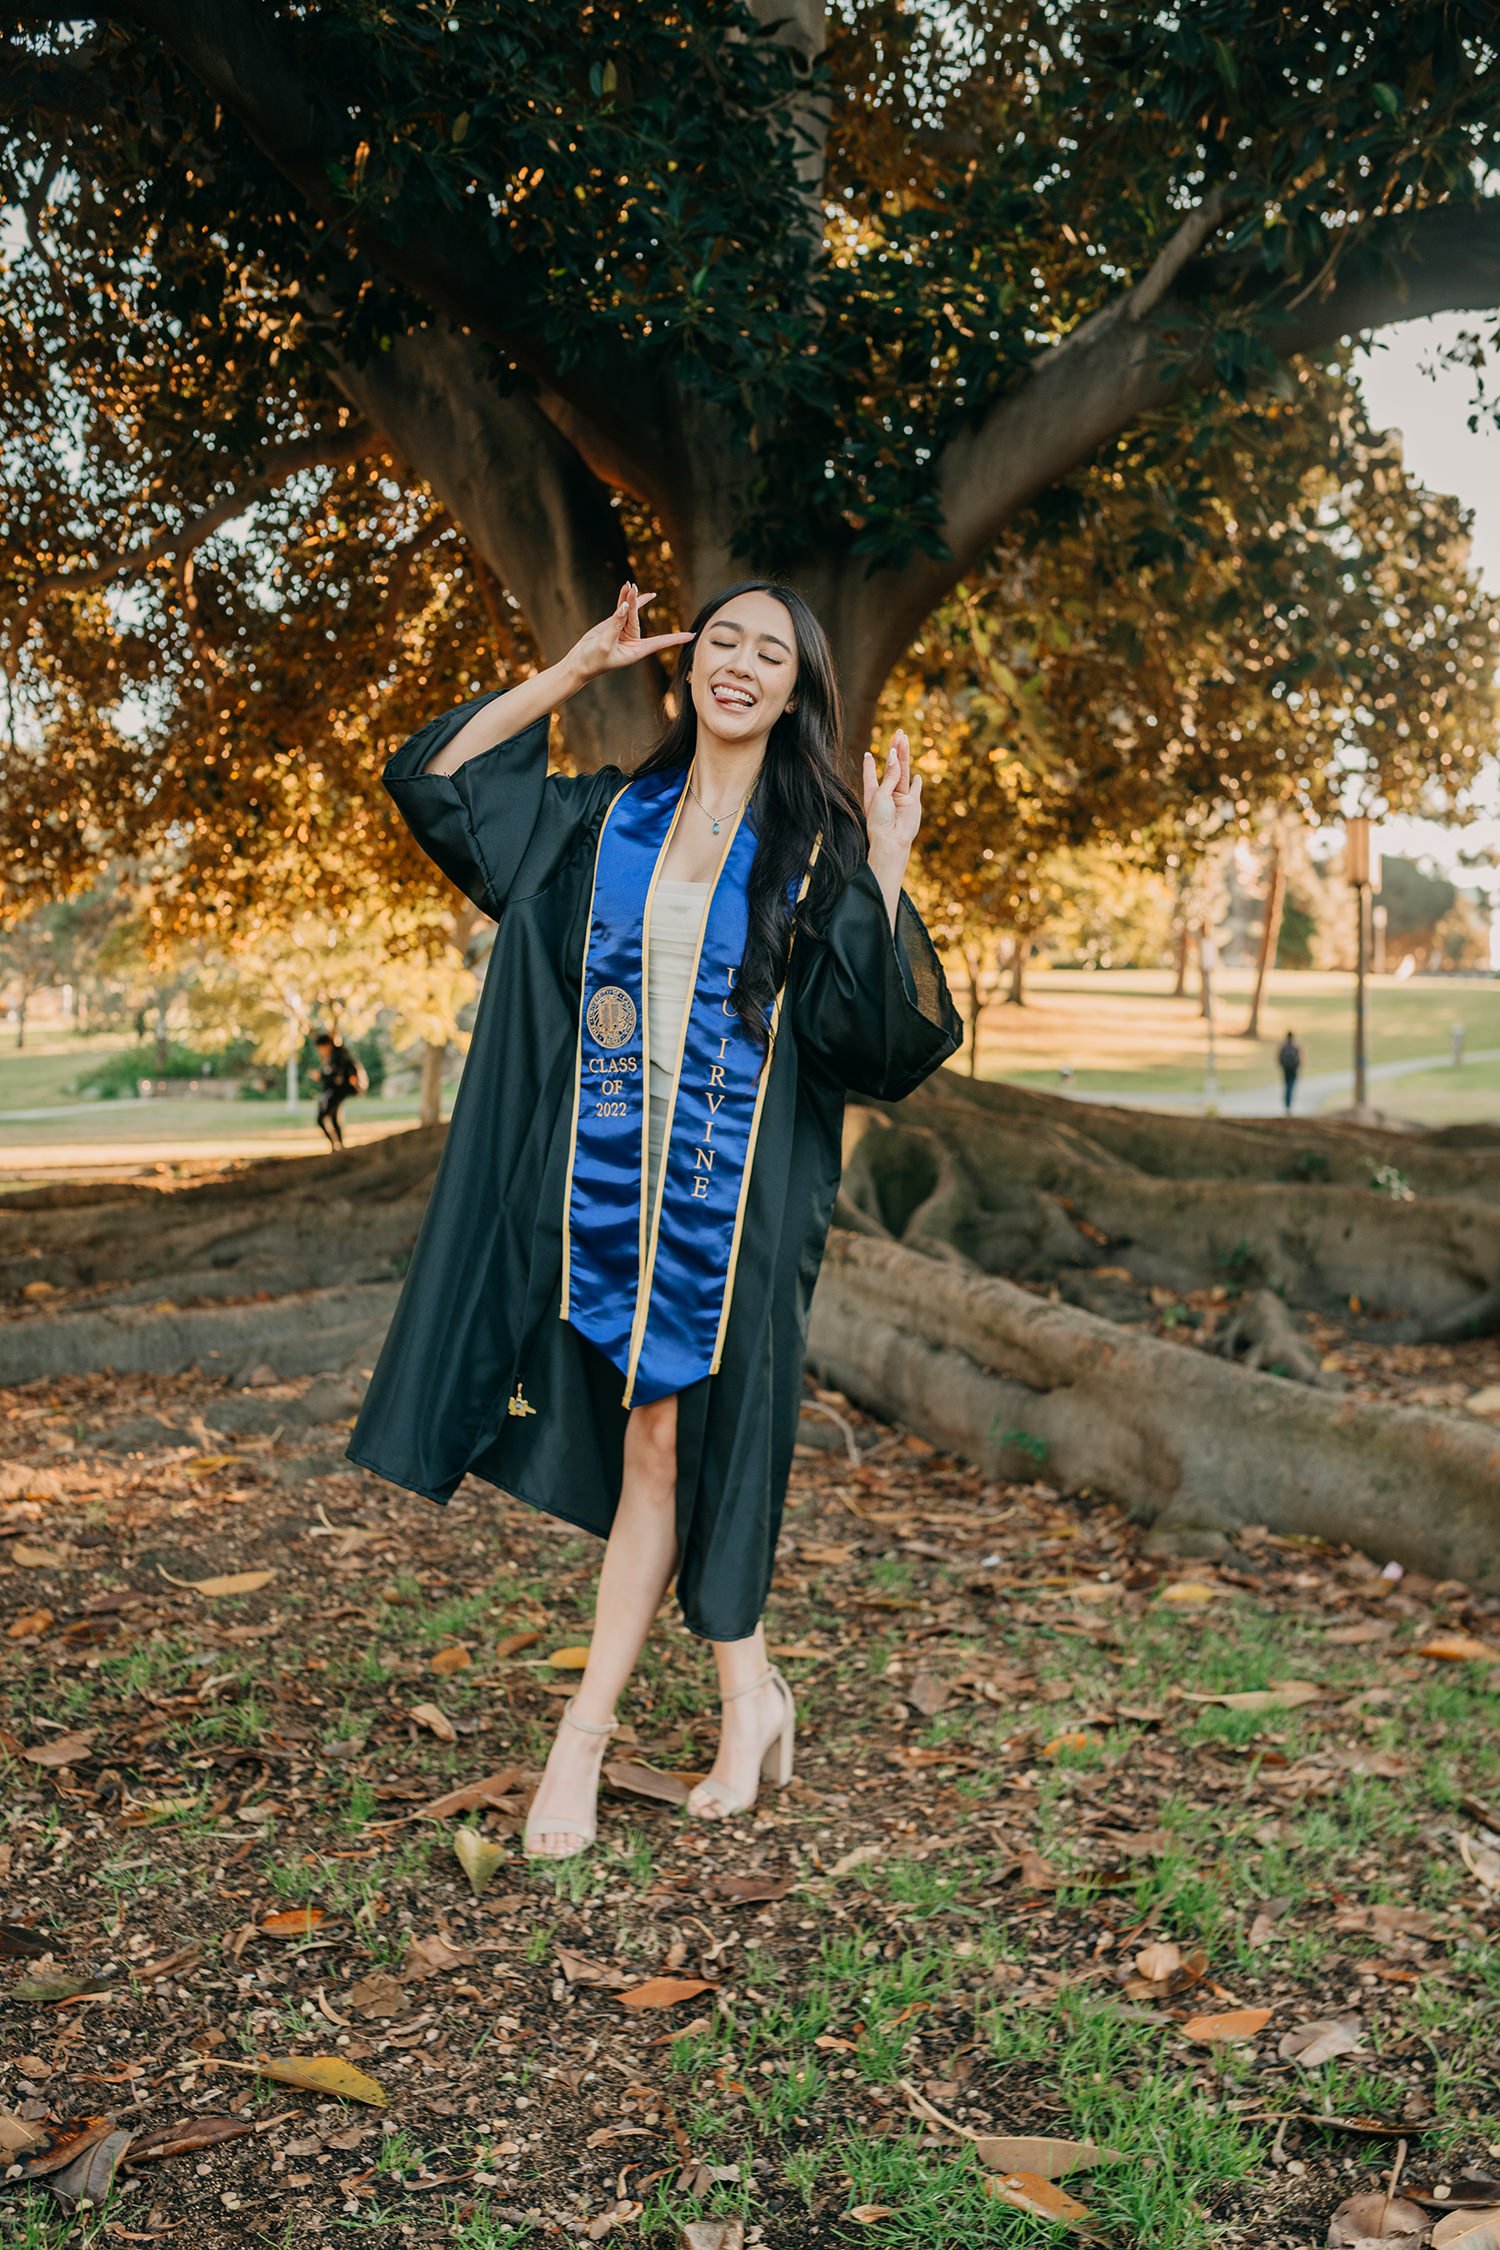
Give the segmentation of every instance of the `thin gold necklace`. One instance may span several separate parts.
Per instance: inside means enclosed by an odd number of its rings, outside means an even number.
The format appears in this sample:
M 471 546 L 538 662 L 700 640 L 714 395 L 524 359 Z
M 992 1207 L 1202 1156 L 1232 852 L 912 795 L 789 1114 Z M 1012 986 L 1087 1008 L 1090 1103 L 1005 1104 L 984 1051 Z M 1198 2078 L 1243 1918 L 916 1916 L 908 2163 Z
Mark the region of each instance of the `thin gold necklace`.
M 690 769 L 687 782 L 689 793 L 710 820 L 713 834 L 718 835 L 721 829 L 721 822 L 728 814 L 716 816 L 706 805 L 693 786 Z M 736 813 L 743 808 L 754 785 L 754 780 L 735 809 Z

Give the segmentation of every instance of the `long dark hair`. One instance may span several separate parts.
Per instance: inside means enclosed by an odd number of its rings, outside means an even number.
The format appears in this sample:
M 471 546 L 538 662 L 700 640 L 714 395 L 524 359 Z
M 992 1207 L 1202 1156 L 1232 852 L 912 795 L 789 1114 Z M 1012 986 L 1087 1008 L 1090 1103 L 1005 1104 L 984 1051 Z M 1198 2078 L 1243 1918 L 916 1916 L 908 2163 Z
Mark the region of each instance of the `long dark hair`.
M 704 604 L 691 623 L 692 640 L 679 648 L 673 686 L 675 711 L 655 747 L 634 771 L 641 773 L 683 770 L 691 764 L 697 741 L 697 718 L 688 677 L 703 631 L 728 603 L 744 593 L 761 592 L 781 602 L 792 618 L 797 656 L 794 710 L 783 712 L 773 725 L 746 812 L 758 839 L 748 889 L 748 931 L 732 997 L 736 1015 L 764 1053 L 769 1050 L 771 1009 L 786 975 L 794 920 L 791 900 L 820 831 L 822 843 L 812 885 L 799 915 L 816 930 L 827 905 L 868 855 L 862 804 L 840 772 L 843 718 L 840 693 L 828 639 L 805 599 L 791 586 L 770 579 L 746 579 L 727 587 Z

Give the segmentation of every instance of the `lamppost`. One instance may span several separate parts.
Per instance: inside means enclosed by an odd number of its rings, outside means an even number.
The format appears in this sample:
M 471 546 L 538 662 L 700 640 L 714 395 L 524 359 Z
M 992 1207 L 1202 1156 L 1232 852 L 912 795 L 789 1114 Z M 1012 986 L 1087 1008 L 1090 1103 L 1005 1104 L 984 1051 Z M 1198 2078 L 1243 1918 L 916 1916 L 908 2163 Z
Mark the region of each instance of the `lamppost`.
M 1361 1112 L 1367 1107 L 1367 1063 L 1368 1057 L 1366 983 L 1369 943 L 1370 901 L 1380 882 L 1380 852 L 1372 831 L 1373 823 L 1365 816 L 1350 818 L 1346 825 L 1346 878 L 1355 893 L 1357 910 L 1354 1039 L 1354 1108 Z

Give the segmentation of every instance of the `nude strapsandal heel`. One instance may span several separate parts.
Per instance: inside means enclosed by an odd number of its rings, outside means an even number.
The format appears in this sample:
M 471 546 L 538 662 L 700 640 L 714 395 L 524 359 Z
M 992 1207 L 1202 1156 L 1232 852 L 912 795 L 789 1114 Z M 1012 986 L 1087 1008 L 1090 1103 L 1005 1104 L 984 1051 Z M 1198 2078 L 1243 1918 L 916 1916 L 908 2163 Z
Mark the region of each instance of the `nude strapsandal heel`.
M 523 1848 L 527 1856 L 534 1859 L 559 1862 L 578 1856 L 595 1842 L 597 1835 L 597 1816 L 590 1822 L 558 1817 L 536 1821 L 528 1818 L 523 1831 Z M 569 1698 L 560 1716 L 578 1731 L 593 1736 L 607 1736 L 615 1732 L 620 1723 L 616 1717 L 605 1723 L 583 1722 L 574 1717 L 572 1709 L 573 1698 Z M 585 1840 L 570 1852 L 539 1852 L 532 1848 L 534 1841 L 544 1836 L 574 1833 Z
M 756 1691 L 770 1680 L 775 1682 L 783 1707 L 782 1725 L 763 1753 L 760 1771 L 762 1779 L 769 1780 L 778 1788 L 786 1788 L 793 1778 L 795 1742 L 795 1700 L 789 1685 L 774 1665 L 754 1681 L 720 1699 L 725 1702 Z M 756 1799 L 737 1800 L 710 1776 L 696 1785 L 695 1794 L 706 1794 L 718 1810 L 711 1818 L 723 1817 L 753 1809 Z

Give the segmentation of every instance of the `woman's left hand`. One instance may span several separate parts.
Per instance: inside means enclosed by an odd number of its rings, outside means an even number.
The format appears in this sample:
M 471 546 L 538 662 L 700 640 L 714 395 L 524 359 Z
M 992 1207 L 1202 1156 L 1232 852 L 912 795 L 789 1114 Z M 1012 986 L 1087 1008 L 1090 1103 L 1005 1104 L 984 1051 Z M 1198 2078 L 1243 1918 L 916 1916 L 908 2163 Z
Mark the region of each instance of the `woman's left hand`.
M 876 756 L 868 750 L 864 756 L 863 791 L 868 838 L 872 857 L 900 857 L 903 866 L 919 828 L 921 808 L 921 776 L 913 772 L 909 740 L 904 731 L 898 730 L 892 738 L 883 776 L 878 776 Z

